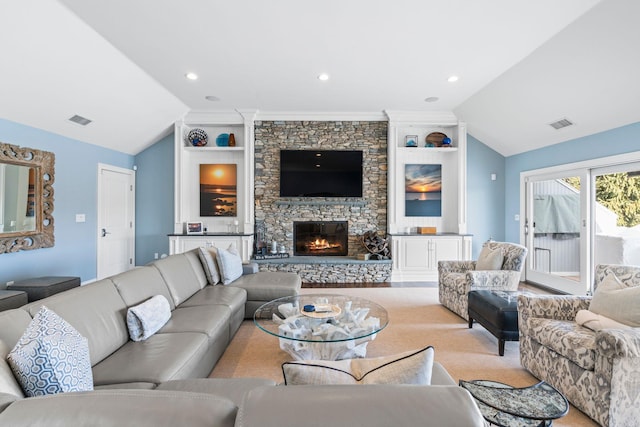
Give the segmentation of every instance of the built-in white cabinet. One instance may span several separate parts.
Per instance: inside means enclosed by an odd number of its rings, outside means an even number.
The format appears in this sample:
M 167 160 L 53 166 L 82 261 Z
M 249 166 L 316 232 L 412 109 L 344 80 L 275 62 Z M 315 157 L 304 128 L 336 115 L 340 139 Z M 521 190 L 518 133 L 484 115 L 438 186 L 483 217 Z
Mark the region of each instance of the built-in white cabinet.
M 254 230 L 254 124 L 256 111 L 237 111 L 224 113 L 206 112 L 191 112 L 175 124 L 174 134 L 175 160 L 174 229 L 171 238 L 171 252 L 178 253 L 203 245 L 199 244 L 202 240 L 215 246 L 228 247 L 227 242 L 235 241 L 244 261 L 248 260 L 252 252 L 252 237 Z M 201 165 L 235 165 L 236 183 L 236 216 L 218 216 L 202 215 L 200 208 L 201 202 Z M 178 236 L 185 231 L 186 222 L 202 222 L 205 230 L 218 236 Z M 205 134 L 209 142 L 203 146 L 195 146 L 190 142 L 189 135 L 194 129 L 199 135 Z M 229 232 L 232 228 L 236 230 L 235 234 L 243 234 L 242 238 L 218 237 L 221 233 Z M 226 142 L 229 134 L 234 134 L 235 144 L 229 147 Z
M 252 254 L 253 240 L 253 235 L 249 234 L 210 235 L 186 235 L 177 234 L 169 236 L 170 240 L 170 254 L 183 253 L 199 247 L 213 247 L 227 249 L 232 245 L 237 249 L 241 256 L 243 262 L 249 262 Z
M 471 248 L 471 235 L 432 235 L 399 234 L 391 235 L 393 267 L 391 281 L 438 281 L 438 261 L 445 260 L 470 260 Z

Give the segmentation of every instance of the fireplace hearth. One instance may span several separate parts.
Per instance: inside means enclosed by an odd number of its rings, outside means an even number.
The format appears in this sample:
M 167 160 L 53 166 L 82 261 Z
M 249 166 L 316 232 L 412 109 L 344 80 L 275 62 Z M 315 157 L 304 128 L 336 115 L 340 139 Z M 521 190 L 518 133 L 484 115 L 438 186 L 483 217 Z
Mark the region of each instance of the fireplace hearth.
M 348 223 L 345 221 L 298 221 L 293 223 L 294 231 L 294 255 L 299 256 L 344 256 L 348 255 Z

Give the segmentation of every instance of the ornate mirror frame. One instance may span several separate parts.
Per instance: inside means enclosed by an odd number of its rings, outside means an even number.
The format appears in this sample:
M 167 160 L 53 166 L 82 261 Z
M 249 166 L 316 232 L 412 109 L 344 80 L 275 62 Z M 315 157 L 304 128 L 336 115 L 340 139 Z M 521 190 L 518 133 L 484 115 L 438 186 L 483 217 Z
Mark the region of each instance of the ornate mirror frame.
M 35 169 L 35 183 L 34 187 L 35 205 L 35 230 L 31 231 L 9 232 L 0 232 L 0 254 L 28 250 L 50 247 L 54 247 L 54 219 L 52 213 L 54 209 L 54 192 L 53 185 L 54 181 L 55 155 L 50 152 L 8 144 L 0 142 L 0 163 L 24 166 Z

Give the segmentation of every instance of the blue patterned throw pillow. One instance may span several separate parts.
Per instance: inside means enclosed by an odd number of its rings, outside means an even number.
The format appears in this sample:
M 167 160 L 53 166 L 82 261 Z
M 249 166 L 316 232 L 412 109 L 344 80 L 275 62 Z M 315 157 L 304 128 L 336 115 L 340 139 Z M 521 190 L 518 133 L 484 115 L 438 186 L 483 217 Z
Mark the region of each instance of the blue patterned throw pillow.
M 53 394 L 64 392 L 87 391 L 93 390 L 93 380 L 89 354 L 88 341 L 72 326 L 54 312 L 43 305 L 35 316 L 14 348 L 7 357 L 9 364 L 27 396 L 33 396 Z

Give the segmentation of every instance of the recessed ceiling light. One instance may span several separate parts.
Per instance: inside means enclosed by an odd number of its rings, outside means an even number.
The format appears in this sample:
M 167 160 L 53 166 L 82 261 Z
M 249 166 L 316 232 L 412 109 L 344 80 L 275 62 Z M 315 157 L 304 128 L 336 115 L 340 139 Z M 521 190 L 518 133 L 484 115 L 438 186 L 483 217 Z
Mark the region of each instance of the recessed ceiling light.
M 428 97 L 423 101 L 428 102 L 435 102 L 439 100 L 439 98 L 434 96 L 430 97 Z
M 185 74 L 185 77 L 190 80 L 196 80 L 198 79 L 198 75 L 197 74 L 192 72 L 189 72 Z
M 205 96 L 205 99 L 209 101 L 216 102 L 221 100 L 221 99 L 217 97 L 212 95 L 207 95 L 209 96 Z
M 447 81 L 452 83 L 458 81 L 460 77 L 453 75 L 451 76 L 447 79 Z
M 318 79 L 322 81 L 326 81 L 328 80 L 330 76 L 326 73 L 322 73 L 318 75 Z

